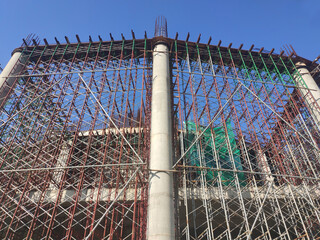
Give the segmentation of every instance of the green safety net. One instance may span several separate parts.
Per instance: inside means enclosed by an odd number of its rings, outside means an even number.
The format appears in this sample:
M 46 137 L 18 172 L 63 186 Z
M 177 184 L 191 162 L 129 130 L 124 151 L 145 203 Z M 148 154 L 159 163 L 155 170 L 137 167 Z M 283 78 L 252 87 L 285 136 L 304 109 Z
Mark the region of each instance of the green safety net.
M 233 159 L 236 170 L 243 170 L 241 163 L 240 155 L 240 151 L 237 147 L 235 137 L 230 121 L 226 121 L 227 131 L 227 135 L 224 128 L 225 127 L 219 127 L 213 128 L 213 134 L 210 128 L 205 130 L 205 127 L 201 126 L 196 127 L 196 123 L 189 121 L 185 123 L 187 133 L 185 136 L 185 149 L 188 149 L 197 137 L 197 132 L 198 130 L 198 135 L 204 131 L 204 132 L 198 142 L 194 144 L 186 155 L 190 162 L 188 163 L 194 166 L 200 166 L 200 155 L 202 158 L 202 167 L 217 168 L 217 159 L 215 159 L 214 148 L 215 145 L 218 162 L 220 165 L 220 169 L 227 169 L 234 170 L 233 163 Z M 235 173 L 237 174 L 241 186 L 246 186 L 245 176 L 243 172 L 234 173 L 233 171 L 225 171 L 221 170 L 221 180 L 224 185 L 234 184 Z M 206 179 L 210 181 L 218 177 L 218 171 L 210 170 L 206 170 Z M 231 157 L 227 142 L 227 136 L 229 139 L 232 155 Z M 202 146 L 200 148 L 200 141 Z M 200 174 L 200 171 L 197 172 Z

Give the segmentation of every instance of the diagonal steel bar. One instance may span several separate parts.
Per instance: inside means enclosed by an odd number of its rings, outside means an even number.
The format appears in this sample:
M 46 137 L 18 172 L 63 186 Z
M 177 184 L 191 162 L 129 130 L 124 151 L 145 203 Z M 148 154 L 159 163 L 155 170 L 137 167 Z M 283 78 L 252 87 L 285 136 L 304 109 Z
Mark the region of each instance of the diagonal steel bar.
M 109 115 L 102 105 L 98 100 L 92 91 L 88 86 L 86 82 L 84 80 L 80 74 L 79 72 L 78 74 L 79 76 L 82 81 L 87 89 L 91 94 L 95 100 L 101 108 L 103 112 L 114 126 L 124 140 L 128 145 L 133 152 L 137 157 L 142 164 L 143 162 L 143 161 L 134 149 L 130 143 L 123 134 Z
M 176 166 L 184 157 L 192 148 L 196 143 L 202 136 L 205 132 L 218 117 L 219 115 L 228 104 L 233 97 L 239 89 L 242 86 L 240 85 L 239 84 L 232 94 L 228 99 L 226 102 L 219 111 L 218 111 L 210 122 L 203 130 L 199 135 L 193 142 L 189 147 L 183 154 L 176 162 L 172 167 L 173 168 L 177 167 Z

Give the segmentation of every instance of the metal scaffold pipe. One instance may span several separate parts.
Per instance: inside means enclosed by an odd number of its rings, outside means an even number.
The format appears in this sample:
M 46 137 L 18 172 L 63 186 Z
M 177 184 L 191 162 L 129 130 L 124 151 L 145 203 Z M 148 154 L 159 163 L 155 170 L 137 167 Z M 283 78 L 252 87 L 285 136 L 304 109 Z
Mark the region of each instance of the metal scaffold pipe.
M 20 52 L 15 52 L 12 56 L 5 68 L 3 70 L 0 75 L 0 106 L 2 106 L 3 102 L 14 83 L 16 78 L 12 77 L 13 76 L 19 74 L 23 66 L 21 58 L 22 53 Z M 19 61 L 20 58 L 20 63 Z
M 147 235 L 149 240 L 166 240 L 175 238 L 174 227 L 174 221 L 173 182 L 173 177 L 172 172 L 168 171 L 172 169 L 172 137 L 171 116 L 170 81 L 169 54 L 167 44 L 160 42 L 155 45 L 153 53 L 153 72 L 152 95 L 151 126 L 151 142 L 150 165 L 150 169 L 158 169 L 161 171 L 150 171 L 149 180 L 149 193 L 148 216 L 148 231 Z
M 306 102 L 310 107 L 314 118 L 318 125 L 319 127 L 320 125 L 320 90 L 317 84 L 306 67 L 305 63 L 300 62 L 296 63 L 297 72 L 299 73 L 295 75 L 295 79 L 297 83 L 298 87 L 302 87 L 300 89 L 302 95 Z M 302 78 L 303 82 L 300 79 Z M 310 91 L 311 95 L 309 93 Z

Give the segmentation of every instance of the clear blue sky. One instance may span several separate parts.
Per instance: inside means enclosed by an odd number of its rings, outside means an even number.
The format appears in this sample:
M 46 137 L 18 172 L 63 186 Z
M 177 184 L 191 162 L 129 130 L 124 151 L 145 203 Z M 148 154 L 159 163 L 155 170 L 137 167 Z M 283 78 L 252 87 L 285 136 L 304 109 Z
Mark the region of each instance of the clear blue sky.
M 298 54 L 311 60 L 315 59 L 320 53 L 320 26 L 319 22 L 320 8 L 320 0 L 202 0 L 160 0 L 156 1 L 152 0 L 117 1 L 103 0 L 56 0 L 52 1 L 40 0 L 0 0 L 0 60 L 1 67 L 5 66 L 11 55 L 12 50 L 21 45 L 22 41 L 29 33 L 36 33 L 41 39 L 46 38 L 50 43 L 54 43 L 54 36 L 64 43 L 64 36 L 68 36 L 71 41 L 76 41 L 75 34 L 79 34 L 81 41 L 87 41 L 90 34 L 95 41 L 100 34 L 104 40 L 109 40 L 109 33 L 112 33 L 115 39 L 120 39 L 122 32 L 126 38 L 131 38 L 131 29 L 135 31 L 136 38 L 142 38 L 146 30 L 149 37 L 153 37 L 155 18 L 159 15 L 163 15 L 167 18 L 169 37 L 174 37 L 177 31 L 180 39 L 185 39 L 189 31 L 191 35 L 190 40 L 195 42 L 200 32 L 202 35 L 201 42 L 206 42 L 211 35 L 213 39 L 212 44 L 216 44 L 222 39 L 222 45 L 227 46 L 231 41 L 234 47 L 238 47 L 242 42 L 247 50 L 253 43 L 258 48 L 263 47 L 267 50 L 274 48 L 278 51 L 285 44 L 292 44 Z

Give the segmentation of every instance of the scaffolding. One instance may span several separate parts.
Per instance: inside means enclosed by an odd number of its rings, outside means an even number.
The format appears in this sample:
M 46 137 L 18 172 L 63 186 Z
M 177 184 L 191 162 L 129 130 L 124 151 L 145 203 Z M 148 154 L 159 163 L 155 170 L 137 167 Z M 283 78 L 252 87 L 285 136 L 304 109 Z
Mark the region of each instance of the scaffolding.
M 320 162 L 319 150 L 320 142 L 319 122 L 320 110 L 315 93 L 318 89 L 310 88 L 304 79 L 307 69 L 311 72 L 318 64 L 298 56 L 288 56 L 259 50 L 225 47 L 208 43 L 189 42 L 189 34 L 186 40 L 172 39 L 162 35 L 152 38 L 136 39 L 132 31 L 132 39 L 104 41 L 99 37 L 99 41 L 80 42 L 72 43 L 66 37 L 66 43 L 46 44 L 24 45 L 13 52 L 20 56 L 0 89 L 0 238 L 5 239 L 147 239 L 147 227 L 149 174 L 157 170 L 149 167 L 151 119 L 153 51 L 156 43 L 161 42 L 169 48 L 172 144 L 174 164 L 168 172 L 173 173 L 174 232 L 177 239 L 320 239 L 319 184 Z

